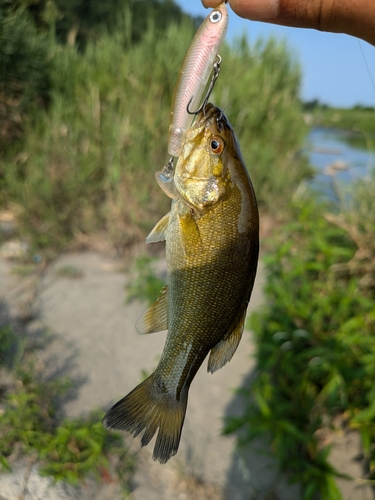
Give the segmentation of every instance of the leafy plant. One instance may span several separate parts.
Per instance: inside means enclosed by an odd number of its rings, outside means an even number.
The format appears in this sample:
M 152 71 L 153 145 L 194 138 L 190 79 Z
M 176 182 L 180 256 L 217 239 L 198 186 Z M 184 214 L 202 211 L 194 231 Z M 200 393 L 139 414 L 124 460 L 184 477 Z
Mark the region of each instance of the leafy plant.
M 324 215 L 326 208 L 304 199 L 295 208 L 295 221 L 283 226 L 270 245 L 272 249 L 265 258 L 268 280 L 265 289 L 268 304 L 262 311 L 253 315 L 251 321 L 256 343 L 257 375 L 255 382 L 241 391 L 247 403 L 242 416 L 229 419 L 225 432 L 229 433 L 242 429 L 239 445 L 245 446 L 259 435 L 271 436 L 272 448 L 279 460 L 282 469 L 290 475 L 292 481 L 301 482 L 303 491 L 301 500 L 310 500 L 318 497 L 322 500 L 341 498 L 333 477 L 342 475 L 329 464 L 329 446 L 320 436 L 335 433 L 335 417 L 340 415 L 343 422 L 360 429 L 367 454 L 371 452 L 375 436 L 375 407 L 373 403 L 375 372 L 375 311 L 370 291 L 361 287 L 359 274 L 337 273 L 338 267 L 346 265 L 355 255 L 356 247 L 346 231 L 330 223 Z
M 74 420 L 65 420 L 56 430 L 40 453 L 42 464 L 41 474 L 46 475 L 51 475 L 57 480 L 64 480 L 72 484 L 76 484 L 89 474 L 108 479 L 115 474 L 121 477 L 123 486 L 126 486 L 134 465 L 124 445 L 120 434 L 107 431 L 101 423 L 102 413 L 97 411 L 91 413 L 88 417 Z M 110 459 L 117 456 L 116 472 Z
M 355 253 L 349 261 L 341 264 L 339 263 L 333 266 L 336 273 L 355 276 L 359 279 L 360 286 L 375 298 L 375 202 L 374 194 L 375 184 L 375 170 L 370 175 L 363 179 L 356 180 L 343 194 L 339 214 L 326 214 L 326 218 L 343 229 L 356 247 Z
M 26 116 L 32 119 L 36 109 L 49 98 L 50 82 L 50 64 L 49 57 L 50 37 L 46 34 L 39 34 L 22 2 L 17 2 L 9 0 L 0 0 L 0 138 L 0 155 L 8 148 L 13 149 L 13 142 L 23 136 L 24 130 L 24 121 Z M 0 167 L 0 182 L 2 172 Z
M 106 430 L 102 425 L 102 411 L 94 411 L 86 417 L 61 421 L 61 401 L 72 384 L 70 380 L 58 377 L 47 380 L 43 379 L 44 366 L 35 356 L 37 349 L 43 348 L 43 344 L 28 341 L 19 346 L 19 359 L 10 373 L 11 383 L 1 388 L 0 403 L 2 410 L 0 414 L 0 468 L 10 469 L 12 461 L 24 454 L 33 454 L 41 465 L 40 472 L 45 475 L 51 475 L 57 480 L 62 480 L 75 484 L 89 476 L 109 480 L 116 477 L 126 491 L 129 478 L 134 468 L 134 462 L 120 435 Z M 13 345 L 14 335 L 10 329 L 0 329 L 0 341 L 1 353 L 6 353 Z
M 3 366 L 10 367 L 17 353 L 18 347 L 18 339 L 12 328 L 9 326 L 0 326 L 0 367 Z
M 130 275 L 128 283 L 126 286 L 127 296 L 127 301 L 128 303 L 135 299 L 146 300 L 149 305 L 155 302 L 165 284 L 155 273 L 154 264 L 156 259 L 145 255 L 143 255 L 136 260 L 134 267 Z
M 29 453 L 35 450 L 40 451 L 47 445 L 56 424 L 57 403 L 59 398 L 69 386 L 68 381 L 59 379 L 52 381 L 41 381 L 37 369 L 33 363 L 23 360 L 22 364 L 18 365 L 14 373 L 15 383 L 13 388 L 6 394 L 3 402 L 5 407 L 4 411 L 0 416 L 0 459 L 3 466 L 10 468 L 8 458 L 15 454 Z

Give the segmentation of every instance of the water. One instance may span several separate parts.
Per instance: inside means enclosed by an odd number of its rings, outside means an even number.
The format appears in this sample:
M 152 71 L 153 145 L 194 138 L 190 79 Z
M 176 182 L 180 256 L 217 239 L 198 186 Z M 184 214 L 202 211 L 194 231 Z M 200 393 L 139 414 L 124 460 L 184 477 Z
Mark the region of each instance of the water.
M 362 147 L 356 145 L 356 147 L 352 146 L 353 136 L 349 133 L 343 130 L 322 128 L 317 127 L 312 129 L 308 136 L 307 145 L 307 150 L 311 164 L 316 168 L 317 173 L 312 182 L 312 186 L 317 188 L 320 192 L 330 197 L 336 197 L 334 184 L 342 184 L 346 185 L 356 179 L 365 177 L 375 166 L 375 152 L 367 149 L 364 140 Z

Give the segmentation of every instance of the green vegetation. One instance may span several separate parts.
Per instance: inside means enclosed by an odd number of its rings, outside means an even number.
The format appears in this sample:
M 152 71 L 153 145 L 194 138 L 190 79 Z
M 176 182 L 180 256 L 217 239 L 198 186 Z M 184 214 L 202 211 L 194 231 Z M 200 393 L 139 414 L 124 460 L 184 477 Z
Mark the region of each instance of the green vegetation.
M 357 131 L 366 134 L 375 135 L 375 130 L 374 117 L 375 109 L 371 108 L 361 107 L 358 106 L 353 108 L 335 108 L 324 106 L 317 106 L 313 108 L 313 116 L 314 124 L 321 126 L 338 128 L 346 130 Z
M 93 411 L 88 417 L 75 420 L 66 420 L 56 429 L 54 434 L 48 442 L 40 451 L 40 458 L 43 465 L 41 471 L 42 475 L 51 475 L 57 480 L 64 480 L 72 484 L 78 484 L 79 480 L 90 474 L 108 480 L 112 475 L 117 475 L 125 489 L 134 466 L 133 461 L 124 445 L 120 434 L 108 432 L 103 426 L 101 420 L 103 412 Z M 110 470 L 114 468 L 111 459 L 116 458 L 115 474 Z
M 67 265 L 68 266 L 63 266 L 59 268 L 56 272 L 57 276 L 70 279 L 79 279 L 83 277 L 83 272 L 79 269 L 73 266 Z
M 24 125 L 23 121 L 27 116 L 31 119 L 36 110 L 46 105 L 49 97 L 51 62 L 49 58 L 49 50 L 50 38 L 47 34 L 38 32 L 36 26 L 32 23 L 28 14 L 21 5 L 10 0 L 0 0 L 0 161 L 3 153 L 9 149 L 14 141 L 21 138 L 24 132 Z M 0 164 L 0 188 L 4 166 Z
M 302 109 L 298 98 L 299 94 L 301 77 L 300 67 L 288 49 L 287 44 L 272 38 L 257 41 L 251 47 L 245 38 L 240 38 L 232 50 L 222 51 L 223 59 L 222 71 L 214 93 L 214 99 L 225 111 L 233 126 L 240 143 L 242 152 L 253 182 L 261 210 L 274 214 L 289 214 L 289 200 L 302 180 L 312 175 L 312 171 L 308 166 L 306 158 L 298 153 L 304 142 L 308 130 L 302 118 Z
M 14 274 L 22 276 L 31 276 L 35 273 L 36 269 L 36 265 L 34 264 L 20 264 L 13 267 L 11 271 L 13 275 Z
M 361 434 L 364 452 L 369 464 L 369 479 L 375 479 L 375 408 L 374 401 L 375 351 L 375 201 L 375 179 L 358 182 L 349 196 L 344 196 L 340 210 L 331 210 L 310 200 L 294 200 L 299 183 L 312 174 L 300 152 L 307 132 L 302 112 L 309 113 L 315 125 L 340 128 L 357 133 L 346 138 L 355 146 L 361 138 L 367 148 L 375 147 L 374 110 L 359 107 L 353 110 L 330 109 L 317 103 L 303 107 L 299 101 L 300 68 L 284 43 L 271 39 L 251 44 L 243 37 L 232 47 L 222 47 L 222 71 L 211 100 L 223 108 L 235 130 L 257 194 L 261 211 L 280 221 L 288 220 L 267 245 L 267 307 L 251 319 L 256 341 L 257 376 L 255 382 L 242 390 L 247 403 L 244 414 L 229 421 L 225 432 L 242 431 L 240 445 L 245 446 L 258 435 L 272 436 L 272 445 L 283 470 L 302 485 L 303 500 L 341 498 L 334 480 L 339 474 L 329 463 L 329 447 L 323 437 L 332 436 L 338 421 L 344 429 L 357 429 Z M 0 0 L 0 208 L 6 208 L 16 215 L 20 234 L 43 259 L 48 251 L 65 249 L 73 241 L 88 241 L 95 234 L 112 243 L 119 254 L 142 239 L 167 209 L 170 202 L 155 182 L 153 174 L 167 162 L 167 140 L 170 106 L 178 72 L 194 33 L 195 23 L 171 1 L 123 1 Z M 119 436 L 104 430 L 96 412 L 81 420 L 61 420 L 60 404 L 70 385 L 63 379 L 46 380 L 35 352 L 41 347 L 18 337 L 10 328 L 0 327 L 0 368 L 9 381 L 0 386 L 0 464 L 7 469 L 14 455 L 35 453 L 44 473 L 75 484 L 88 474 L 120 477 L 125 488 L 134 465 Z M 147 256 L 138 260 L 128 290 L 129 299 L 142 297 L 153 303 L 164 284 L 155 276 L 153 261 Z M 65 268 L 58 271 L 59 276 L 79 278 L 79 269 Z M 28 263 L 15 270 L 21 275 L 34 272 Z
M 294 207 L 294 220 L 282 227 L 269 245 L 271 249 L 265 259 L 268 278 L 265 290 L 268 305 L 250 319 L 256 342 L 257 375 L 255 382 L 241 390 L 247 405 L 242 416 L 230 419 L 226 428 L 227 433 L 242 429 L 239 445 L 245 446 L 258 435 L 271 436 L 272 448 L 279 460 L 283 471 L 302 485 L 301 500 L 319 499 L 328 500 L 341 498 L 333 477 L 341 475 L 329 463 L 329 442 L 339 423 L 345 429 L 358 429 L 361 435 L 364 452 L 369 461 L 369 479 L 375 479 L 375 416 L 374 393 L 375 367 L 375 246 L 375 202 L 373 194 L 375 189 L 375 174 L 371 180 L 359 181 L 344 200 L 340 214 L 335 214 L 312 200 L 302 199 Z
M 0 369 L 2 369 L 2 380 L 8 381 L 0 383 L 0 406 L 2 410 L 0 414 L 0 469 L 11 469 L 11 461 L 23 454 L 32 455 L 41 466 L 41 473 L 74 484 L 87 476 L 102 477 L 117 477 L 124 489 L 128 490 L 128 482 L 134 466 L 133 461 L 119 434 L 113 433 L 104 429 L 101 422 L 102 412 L 94 412 L 82 419 L 68 419 L 61 421 L 61 402 L 71 385 L 71 381 L 60 378 L 44 379 L 43 374 L 46 366 L 38 359 L 37 350 L 44 348 L 47 339 L 20 339 L 10 327 L 0 327 Z
M 156 259 L 153 258 L 146 255 L 143 255 L 136 260 L 129 277 L 129 281 L 126 286 L 127 298 L 128 303 L 135 299 L 144 300 L 150 305 L 154 303 L 159 296 L 161 291 L 165 284 L 160 278 L 156 276 L 154 265 Z
M 26 40 L 38 53 L 27 56 L 22 77 L 15 71 L 15 81 L 21 81 L 23 90 L 35 88 L 31 105 L 23 110 L 20 123 L 9 113 L 7 130 L 20 128 L 17 140 L 4 149 L 0 168 L 0 204 L 13 209 L 17 215 L 21 234 L 30 241 L 32 250 L 63 249 L 73 240 L 88 241 L 91 235 L 99 233 L 112 243 L 120 254 L 135 242 L 143 238 L 158 218 L 165 214 L 169 202 L 154 180 L 154 172 L 160 169 L 167 160 L 167 142 L 169 115 L 173 91 L 184 56 L 194 34 L 193 23 L 189 20 L 169 24 L 160 38 L 155 24 L 150 22 L 138 41 L 133 41 L 133 17 L 123 15 L 122 24 L 92 41 L 88 39 L 83 52 L 70 44 L 60 46 L 51 34 L 34 25 Z M 215 89 L 214 101 L 224 108 L 237 133 L 262 209 L 281 213 L 288 210 L 288 200 L 301 180 L 311 173 L 306 163 L 295 153 L 301 149 L 306 132 L 298 98 L 301 71 L 284 44 L 273 40 L 258 42 L 252 46 L 243 38 L 235 48 L 223 48 L 222 73 Z M 30 87 L 27 78 L 31 78 L 30 61 L 35 61 L 34 87 Z M 28 12 L 21 9 L 17 15 L 28 23 Z
M 64 81 L 67 77 L 56 72 L 61 63 L 58 57 L 70 57 L 59 55 L 59 42 L 74 47 L 73 52 L 81 52 L 88 46 L 92 51 L 95 43 L 101 39 L 112 35 L 117 38 L 118 50 L 126 49 L 131 50 L 132 43 L 139 42 L 144 36 L 150 24 L 155 36 L 162 34 L 171 23 L 178 25 L 183 22 L 192 29 L 200 23 L 200 18 L 193 18 L 182 12 L 181 8 L 170 0 L 112 0 L 104 2 L 100 0 L 0 0 L 0 160 L 3 153 L 11 151 L 16 155 L 28 155 L 28 151 L 11 148 L 14 142 L 25 137 L 28 132 L 25 128 L 25 120 L 31 128 L 40 120 L 37 110 L 49 108 L 53 93 L 57 90 L 61 99 L 73 106 L 72 96 L 60 93 L 60 77 Z M 70 73 L 70 65 L 75 63 L 71 59 L 64 68 Z M 0 183 L 3 167 L 0 165 Z M 106 72 L 106 64 L 101 69 Z
M 17 342 L 17 338 L 12 329 L 8 326 L 0 327 L 0 367 L 10 367 L 17 352 L 18 343 Z
M 342 140 L 354 147 L 362 149 L 375 150 L 375 109 L 370 107 L 356 106 L 350 109 L 342 108 L 333 108 L 320 104 L 316 101 L 304 104 L 304 111 L 311 115 L 311 122 L 316 126 L 326 127 L 340 129 L 347 133 L 341 136 Z

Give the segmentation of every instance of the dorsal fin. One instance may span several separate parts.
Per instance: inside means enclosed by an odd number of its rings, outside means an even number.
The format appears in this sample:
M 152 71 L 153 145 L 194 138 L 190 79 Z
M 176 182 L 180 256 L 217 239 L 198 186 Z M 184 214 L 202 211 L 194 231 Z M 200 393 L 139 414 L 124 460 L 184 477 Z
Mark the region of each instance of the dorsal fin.
M 168 286 L 166 285 L 161 291 L 161 293 L 156 302 L 149 307 L 141 316 L 137 321 L 135 326 L 138 334 L 147 334 L 162 331 L 168 329 L 168 306 L 167 295 Z

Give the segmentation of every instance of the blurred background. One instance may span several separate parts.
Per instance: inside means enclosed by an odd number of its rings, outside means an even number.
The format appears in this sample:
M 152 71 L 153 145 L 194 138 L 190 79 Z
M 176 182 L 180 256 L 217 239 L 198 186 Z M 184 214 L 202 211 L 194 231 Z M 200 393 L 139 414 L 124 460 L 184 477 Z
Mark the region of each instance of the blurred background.
M 87 334 L 88 348 L 95 345 L 91 328 L 81 326 L 106 309 L 97 340 L 100 346 L 109 318 L 119 315 L 115 339 L 107 336 L 105 342 L 133 343 L 134 323 L 146 302 L 154 301 L 165 280 L 163 244 L 146 247 L 143 241 L 154 225 L 169 209 L 169 201 L 154 181 L 154 173 L 166 163 L 169 114 L 175 84 L 184 57 L 195 32 L 207 13 L 199 1 L 147 0 L 0 0 L 0 442 L 0 493 L 5 499 L 6 470 L 19 470 L 24 479 L 36 464 L 45 474 L 75 485 L 68 498 L 83 498 L 80 484 L 95 475 L 94 488 L 113 488 L 102 497 L 152 498 L 136 490 L 146 473 L 141 459 L 117 436 L 101 429 L 102 408 L 122 395 L 120 387 L 108 385 L 100 398 L 88 398 L 81 411 L 63 402 L 83 394 L 63 377 L 64 369 L 48 372 L 45 352 L 57 333 L 78 349 L 76 363 L 82 367 L 88 360 L 79 343 Z M 177 489 L 159 494 L 165 498 L 223 498 L 326 499 L 373 498 L 372 484 L 375 479 L 375 306 L 375 119 L 375 48 L 352 37 L 252 23 L 238 18 L 231 11 L 227 39 L 222 51 L 222 72 L 210 99 L 223 110 L 233 126 L 255 188 L 260 209 L 262 242 L 260 275 L 248 324 L 252 358 L 247 351 L 234 383 L 243 395 L 231 406 L 230 382 L 216 435 L 225 432 L 238 457 L 229 459 L 211 476 L 179 470 Z M 260 485 L 246 479 L 250 467 L 245 455 L 260 438 L 271 455 L 277 479 Z M 117 286 L 106 298 L 107 288 L 92 297 L 91 310 L 84 305 L 93 283 L 100 288 L 109 278 L 104 272 L 112 273 Z M 157 352 L 146 355 L 148 366 L 128 360 L 135 383 L 154 365 Z M 338 465 L 337 447 L 355 442 L 352 463 Z M 114 359 L 108 359 L 100 375 L 82 371 L 92 395 L 94 381 L 107 375 Z M 128 324 L 129 336 L 125 341 L 119 336 L 121 321 Z M 22 479 L 24 498 L 28 498 L 27 480 Z M 73 308 L 87 313 L 78 321 Z M 289 491 L 286 486 L 290 480 L 299 486 Z M 98 360 L 110 355 L 98 349 Z M 121 377 L 128 375 L 126 362 Z M 93 417 L 89 410 L 100 407 Z M 108 303 L 119 305 L 110 311 Z

